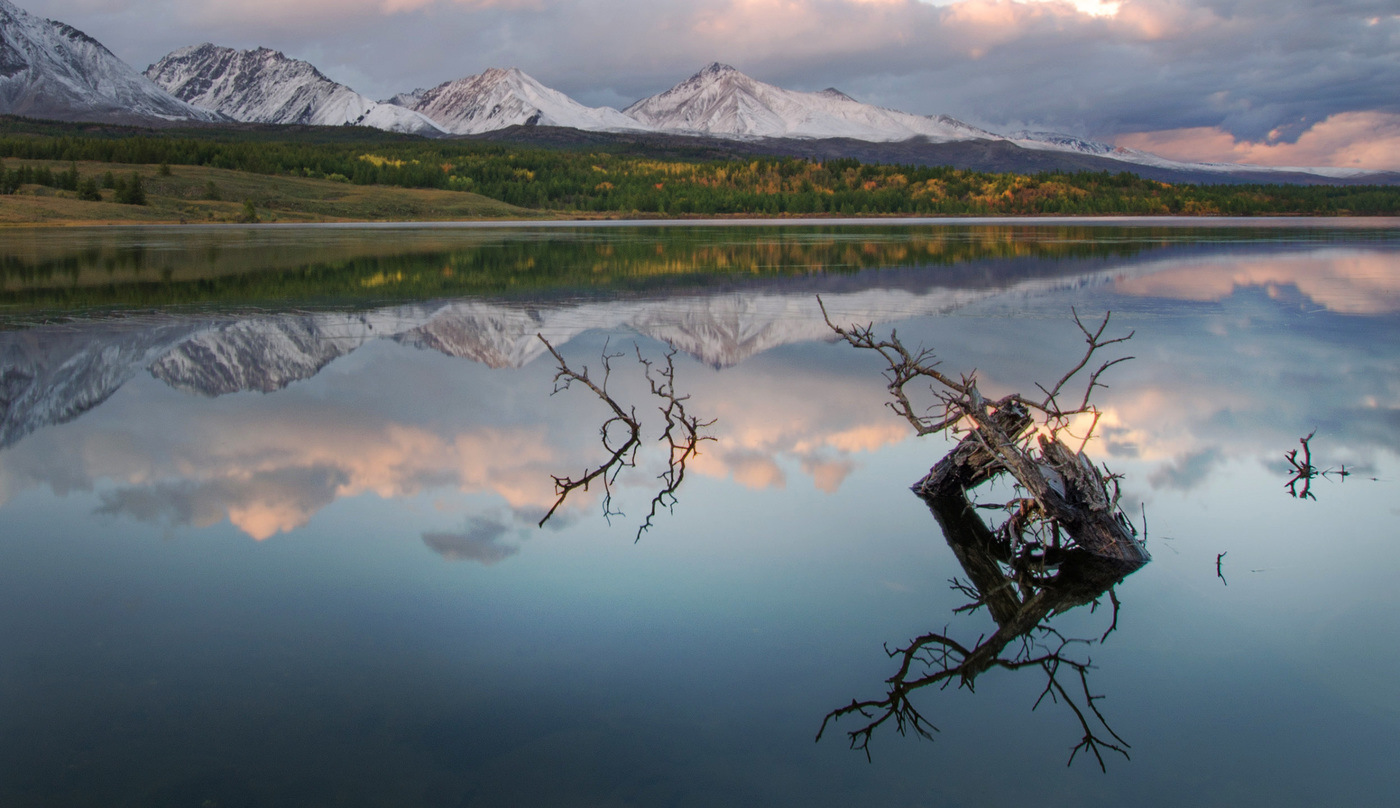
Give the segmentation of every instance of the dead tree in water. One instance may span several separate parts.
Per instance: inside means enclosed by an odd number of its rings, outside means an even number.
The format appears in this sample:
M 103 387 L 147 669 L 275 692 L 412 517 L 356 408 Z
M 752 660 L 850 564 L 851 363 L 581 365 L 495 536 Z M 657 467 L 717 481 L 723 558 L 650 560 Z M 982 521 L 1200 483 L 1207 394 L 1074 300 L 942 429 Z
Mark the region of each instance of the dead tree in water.
M 1100 471 L 1082 452 L 1099 421 L 1100 411 L 1089 401 L 1104 371 L 1132 356 L 1106 360 L 1089 374 L 1082 393 L 1066 403 L 1069 383 L 1094 361 L 1096 352 L 1134 336 L 1106 338 L 1109 315 L 1092 330 L 1075 313 L 1074 320 L 1088 345 L 1081 359 L 1051 387 L 1037 385 L 1044 396 L 1032 399 L 1015 393 L 988 401 L 979 390 L 975 372 L 955 378 L 942 372 L 931 350 L 908 351 L 893 331 L 887 339 L 875 338 L 870 325 L 842 327 L 833 323 L 823 304 L 822 311 L 829 327 L 853 347 L 876 351 L 886 360 L 891 409 L 909 422 L 920 436 L 949 430 L 966 433 L 957 446 L 912 487 L 924 499 L 957 496 L 1004 473 L 1012 475 L 1024 495 L 1004 504 L 1009 516 L 1001 529 L 1011 543 L 1078 547 L 1099 556 L 1144 564 L 1149 557 L 1119 505 L 1118 478 Z M 917 413 L 906 388 L 915 380 L 928 383 L 940 405 L 933 415 Z M 1082 415 L 1090 418 L 1078 450 L 1065 444 L 1073 420 Z
M 884 698 L 853 702 L 826 715 L 817 740 L 832 721 L 858 714 L 866 720 L 848 735 L 852 747 L 867 753 L 873 732 L 888 722 L 927 739 L 936 730 L 909 698 L 914 691 L 935 684 L 973 688 L 977 676 L 991 669 L 1043 671 L 1047 681 L 1036 706 L 1048 700 L 1067 706 L 1084 732 L 1070 754 L 1070 764 L 1081 751 L 1092 754 L 1103 769 L 1105 749 L 1127 756 L 1127 745 L 1107 724 L 1088 685 L 1089 660 L 1075 655 L 1072 649 L 1105 639 L 1116 628 L 1119 603 L 1113 586 L 1151 559 L 1120 507 L 1117 477 L 1096 467 L 1082 452 L 1101 416 L 1090 400 L 1103 372 L 1130 357 L 1107 360 L 1088 373 L 1082 394 L 1069 401 L 1068 385 L 1093 362 L 1099 350 L 1133 337 L 1105 338 L 1109 315 L 1093 330 L 1073 316 L 1088 346 L 1079 361 L 1037 399 L 1014 394 L 988 401 L 979 390 L 975 373 L 955 378 L 942 372 L 931 350 L 908 351 L 893 331 L 887 339 L 876 338 L 870 326 L 837 327 L 822 305 L 827 325 L 851 346 L 879 353 L 885 360 L 891 409 L 909 422 L 920 436 L 949 430 L 965 436 L 912 488 L 929 506 L 970 581 L 953 584 L 973 600 L 958 613 L 986 607 L 999 628 L 990 636 L 964 645 L 945 632 L 931 632 L 887 653 L 900 662 Z M 1097 604 L 1105 593 L 1113 606 L 1113 623 L 1098 640 L 1067 639 L 1048 623 L 1053 615 L 1087 604 Z M 1005 473 L 1015 478 L 1017 494 L 1011 501 L 993 506 L 973 505 L 968 491 Z M 917 380 L 929 384 L 939 404 L 931 415 L 917 412 L 906 387 Z M 1076 450 L 1065 443 L 1073 420 L 1084 416 L 1089 421 Z M 993 531 L 975 511 L 989 507 L 1005 510 L 1006 519 Z
M 1335 468 L 1320 469 L 1312 463 L 1310 441 L 1317 434 L 1315 430 L 1299 440 L 1303 454 L 1300 460 L 1296 449 L 1286 452 L 1284 456 L 1291 469 L 1291 476 L 1285 484 L 1291 496 L 1295 498 L 1314 501 L 1318 499 L 1311 489 L 1312 482 L 1319 477 L 1328 478 L 1335 476 L 1343 482 L 1352 475 L 1343 462 L 1339 469 Z M 1297 486 L 1301 483 L 1301 489 Z

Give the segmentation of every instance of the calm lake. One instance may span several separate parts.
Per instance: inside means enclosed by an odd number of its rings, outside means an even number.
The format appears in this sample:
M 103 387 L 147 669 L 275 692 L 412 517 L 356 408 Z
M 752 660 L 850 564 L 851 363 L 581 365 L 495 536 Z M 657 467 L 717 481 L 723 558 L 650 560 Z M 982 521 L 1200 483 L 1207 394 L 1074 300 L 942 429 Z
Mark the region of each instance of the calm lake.
M 1394 806 L 1400 777 L 1400 267 L 1400 220 L 1120 220 L 653 226 L 122 228 L 0 231 L 0 805 L 8 806 L 1153 806 Z M 1145 567 L 1089 585 L 1048 555 L 1034 572 L 943 532 L 943 515 L 909 490 L 961 436 L 920 436 L 890 408 L 882 358 L 836 339 L 817 299 L 833 320 L 934 350 L 946 375 L 973 374 L 988 397 L 1052 386 L 1086 351 L 1075 317 L 1130 341 L 1106 346 L 1069 386 L 1077 399 L 1092 368 L 1118 357 L 1091 396 L 1102 414 L 1085 454 L 1119 476 L 1120 507 L 1152 557 Z M 844 706 L 887 699 L 907 646 L 932 639 L 905 679 L 937 674 L 985 652 L 985 666 L 904 692 L 932 741 L 878 705 L 823 721 Z M 632 455 L 561 500 L 555 483 L 594 473 L 627 439 L 608 404 L 578 381 L 560 391 L 550 347 L 600 385 L 641 427 Z M 664 435 L 668 354 L 674 395 L 700 439 L 681 470 Z M 1001 636 L 1007 612 L 1036 607 L 1028 635 Z M 973 492 L 996 506 L 1019 495 L 1002 481 Z

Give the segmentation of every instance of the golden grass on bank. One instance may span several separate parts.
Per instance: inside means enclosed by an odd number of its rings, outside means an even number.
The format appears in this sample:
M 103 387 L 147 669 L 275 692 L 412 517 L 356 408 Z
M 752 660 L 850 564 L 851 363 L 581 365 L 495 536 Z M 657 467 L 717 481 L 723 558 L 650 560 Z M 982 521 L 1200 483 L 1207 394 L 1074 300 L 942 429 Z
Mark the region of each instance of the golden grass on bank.
M 245 200 L 251 200 L 260 222 L 451 221 L 510 218 L 527 219 L 552 218 L 550 214 L 524 209 L 469 192 L 356 185 L 328 180 L 264 175 L 197 166 L 170 166 L 168 176 L 161 176 L 157 166 L 78 162 L 80 176 L 100 178 L 108 172 L 128 180 L 133 172 L 140 174 L 148 205 L 115 204 L 113 190 L 103 189 L 101 202 L 81 201 L 75 193 L 30 184 L 14 195 L 0 195 L 0 224 L 31 225 L 153 224 L 158 223 L 229 223 L 245 221 Z M 6 160 L 6 167 L 47 166 L 56 172 L 69 169 L 70 162 Z

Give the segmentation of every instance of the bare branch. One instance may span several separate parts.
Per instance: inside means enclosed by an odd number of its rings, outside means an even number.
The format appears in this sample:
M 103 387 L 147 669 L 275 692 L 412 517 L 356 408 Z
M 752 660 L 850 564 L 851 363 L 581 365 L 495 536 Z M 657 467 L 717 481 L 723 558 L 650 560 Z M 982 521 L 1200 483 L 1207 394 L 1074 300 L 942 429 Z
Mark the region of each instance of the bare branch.
M 1130 340 L 1136 331 L 1122 337 L 1107 339 L 1102 338 L 1111 318 L 1111 312 L 1106 314 L 1095 330 L 1091 331 L 1084 324 L 1077 312 L 1071 309 L 1075 324 L 1084 336 L 1088 347 L 1079 361 L 1050 389 L 1038 384 L 1045 397 L 1038 407 L 1058 420 L 1067 416 L 1088 411 L 1090 397 L 1094 388 L 1103 386 L 1097 380 L 1110 367 L 1134 357 L 1123 357 L 1106 362 L 1092 373 L 1079 405 L 1072 410 L 1065 410 L 1060 407 L 1057 400 L 1065 385 L 1089 363 L 1097 352 L 1105 347 Z
M 889 366 L 885 374 L 888 388 L 894 400 L 887 405 L 911 424 L 920 436 L 940 432 L 953 426 L 964 414 L 944 407 L 943 418 L 935 419 L 930 416 L 917 414 L 905 388 L 911 382 L 921 378 L 930 380 L 954 393 L 967 395 L 971 381 L 966 377 L 959 383 L 936 369 L 940 363 L 933 361 L 935 354 L 931 349 L 922 349 L 912 353 L 904 347 L 893 330 L 889 340 L 878 340 L 873 336 L 872 324 L 843 328 L 833 323 L 819 295 L 817 299 L 826 324 L 852 347 L 877 351 Z

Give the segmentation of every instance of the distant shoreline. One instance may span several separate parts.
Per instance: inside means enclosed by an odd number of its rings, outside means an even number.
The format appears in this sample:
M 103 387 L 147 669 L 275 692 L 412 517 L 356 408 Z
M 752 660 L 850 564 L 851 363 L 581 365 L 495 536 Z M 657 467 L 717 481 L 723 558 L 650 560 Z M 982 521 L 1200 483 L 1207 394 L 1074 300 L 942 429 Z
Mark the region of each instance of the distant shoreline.
M 1201 228 L 1220 227 L 1296 227 L 1381 229 L 1400 228 L 1400 217 L 1381 215 L 1369 216 L 1345 215 L 1333 216 L 1299 215 L 1240 216 L 1158 215 L 1101 215 L 941 216 L 919 217 L 875 214 L 857 217 L 810 215 L 751 216 L 747 215 L 672 217 L 588 217 L 492 218 L 451 220 L 431 219 L 348 219 L 308 221 L 223 222 L 163 220 L 136 221 L 121 219 L 98 220 L 0 221 L 0 230 L 46 229 L 167 228 L 190 229 L 265 229 L 302 228 L 329 229 L 497 229 L 603 227 L 686 227 L 839 226 L 844 227 L 974 225 L 1164 226 Z

